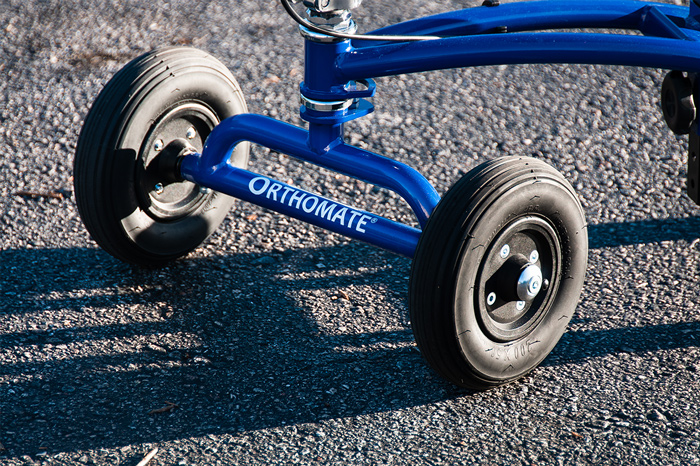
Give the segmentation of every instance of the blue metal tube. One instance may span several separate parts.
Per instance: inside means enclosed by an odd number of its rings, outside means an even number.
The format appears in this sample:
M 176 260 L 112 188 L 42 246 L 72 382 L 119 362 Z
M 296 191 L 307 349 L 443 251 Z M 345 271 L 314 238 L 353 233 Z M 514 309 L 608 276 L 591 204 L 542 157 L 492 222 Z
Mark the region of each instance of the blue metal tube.
M 304 63 L 305 69 L 304 78 L 304 82 L 306 86 L 317 91 L 328 92 L 334 86 L 340 84 L 335 81 L 332 73 L 326 71 L 331 68 L 336 58 L 343 53 L 349 51 L 351 47 L 349 40 L 327 43 L 320 43 L 309 40 L 305 40 L 305 56 Z
M 339 80 L 362 79 L 368 77 L 385 76 L 442 69 L 505 64 L 567 63 L 621 65 L 674 69 L 700 73 L 700 45 L 697 41 L 623 35 L 566 33 L 520 33 L 516 34 L 494 34 L 452 38 L 360 48 L 343 54 L 338 61 L 336 71 Z
M 483 7 L 469 8 L 421 18 L 389 26 L 369 33 L 375 35 L 429 35 L 448 36 L 486 34 L 504 26 L 511 32 L 520 32 L 537 30 L 587 28 L 630 29 L 645 31 L 646 13 L 649 9 L 653 9 L 667 16 L 682 19 L 688 15 L 688 7 L 659 3 L 642 2 L 634 0 L 594 0 L 574 1 L 546 0 L 503 4 L 497 7 Z M 374 41 L 353 41 L 353 46 L 357 47 L 378 45 Z
M 188 180 L 215 190 L 343 235 L 369 243 L 412 259 L 421 231 L 417 229 L 361 210 L 350 207 L 261 175 L 223 163 L 208 171 L 201 170 L 202 154 L 191 154 L 184 158 L 181 165 L 181 174 Z
M 309 132 L 301 128 L 264 116 L 252 114 L 241 114 L 226 119 L 215 128 L 207 139 L 200 158 L 189 160 L 185 157 L 190 172 L 212 173 L 228 164 L 230 154 L 234 147 L 241 142 L 246 141 L 262 145 L 271 149 L 393 191 L 405 199 L 416 215 L 421 226 L 425 225 L 428 217 L 441 198 L 435 189 L 419 172 L 404 164 L 368 151 L 344 144 L 340 138 L 336 139 L 336 143 L 323 148 L 312 148 L 309 144 Z
M 336 79 L 340 82 L 349 80 L 452 68 L 492 65 L 535 63 L 566 63 L 620 65 L 675 69 L 696 72 L 700 71 L 700 31 L 689 27 L 694 24 L 693 9 L 667 4 L 642 2 L 634 0 L 591 0 L 575 2 L 545 0 L 530 2 L 518 2 L 492 7 L 476 7 L 414 20 L 380 29 L 372 34 L 404 34 L 459 36 L 429 41 L 406 43 L 371 43 L 367 41 L 353 41 L 354 48 L 342 54 L 336 62 Z M 648 36 L 610 34 L 526 32 L 526 31 L 571 28 L 605 28 L 638 30 Z M 498 31 L 502 26 L 507 28 L 508 34 L 486 34 Z

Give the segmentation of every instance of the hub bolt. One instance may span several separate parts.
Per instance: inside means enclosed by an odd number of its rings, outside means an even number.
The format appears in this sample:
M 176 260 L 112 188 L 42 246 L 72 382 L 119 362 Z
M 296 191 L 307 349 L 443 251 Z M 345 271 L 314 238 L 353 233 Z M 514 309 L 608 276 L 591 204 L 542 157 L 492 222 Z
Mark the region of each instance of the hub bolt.
M 537 250 L 533 250 L 530 255 L 529 258 L 530 262 L 533 263 L 537 262 L 539 258 L 539 254 Z
M 161 183 L 157 183 L 154 188 L 157 195 L 159 195 L 163 193 L 164 191 L 164 185 Z
M 488 294 L 487 299 L 487 303 L 490 307 L 491 306 L 494 304 L 495 304 L 497 297 L 495 293 L 496 292 L 492 292 Z
M 193 128 L 195 127 L 191 127 L 187 130 L 186 134 L 186 138 L 190 140 L 195 138 L 196 134 L 197 134 L 195 129 Z
M 162 140 L 160 139 L 159 139 L 155 142 L 154 146 L 154 150 L 156 151 L 160 151 L 164 148 L 164 144 Z
M 525 307 L 526 304 L 525 301 L 517 301 L 516 304 L 516 308 L 518 311 L 522 311 Z
M 502 248 L 500 252 L 500 256 L 504 259 L 507 258 L 510 253 L 510 248 L 508 244 L 505 244 Z

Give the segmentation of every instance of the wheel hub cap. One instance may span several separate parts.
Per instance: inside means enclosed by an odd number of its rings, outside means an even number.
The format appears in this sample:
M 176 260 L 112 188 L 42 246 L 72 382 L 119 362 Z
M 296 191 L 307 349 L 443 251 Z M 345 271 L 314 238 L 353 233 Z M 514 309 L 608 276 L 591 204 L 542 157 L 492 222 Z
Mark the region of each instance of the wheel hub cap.
M 531 264 L 522 271 L 518 280 L 516 289 L 518 297 L 523 301 L 529 302 L 535 299 L 541 289 L 543 281 L 542 271 L 537 265 Z
M 556 290 L 560 279 L 561 253 L 558 236 L 552 225 L 542 217 L 534 216 L 527 216 L 516 220 L 505 227 L 490 243 L 480 265 L 475 296 L 475 304 L 482 329 L 488 336 L 496 341 L 512 341 L 527 335 L 545 314 L 552 297 L 552 290 Z

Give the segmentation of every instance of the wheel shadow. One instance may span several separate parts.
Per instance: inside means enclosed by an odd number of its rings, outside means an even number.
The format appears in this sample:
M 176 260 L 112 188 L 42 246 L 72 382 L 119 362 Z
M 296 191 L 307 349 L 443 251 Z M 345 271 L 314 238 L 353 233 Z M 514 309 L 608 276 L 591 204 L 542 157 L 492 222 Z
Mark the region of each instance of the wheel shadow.
M 657 351 L 696 347 L 700 345 L 700 321 L 665 324 L 632 326 L 611 329 L 579 330 L 567 332 L 543 365 L 553 366 L 619 353 L 645 353 Z M 588 227 L 590 249 L 611 249 L 619 247 L 667 242 L 683 242 L 694 244 L 700 237 L 700 217 L 688 217 L 686 218 L 650 219 L 641 221 L 592 225 Z M 654 313 L 663 314 L 664 309 L 658 304 L 650 302 L 645 305 L 649 314 Z M 582 299 L 581 306 L 598 306 L 596 299 Z M 581 319 L 575 317 L 571 324 L 586 323 L 591 319 Z M 698 270 L 683 271 L 689 277 L 697 276 Z M 672 280 L 663 280 L 658 276 L 660 282 L 669 282 Z M 591 313 L 601 314 L 602 309 Z M 674 270 L 669 270 L 669 275 L 673 274 Z
M 588 225 L 589 243 L 589 249 L 613 248 L 626 245 L 656 243 L 666 241 L 692 241 L 700 238 L 700 217 L 688 217 L 684 218 L 652 219 L 631 222 Z
M 457 397 L 469 392 L 452 387 L 429 370 L 415 347 L 405 312 L 409 261 L 357 242 L 333 247 L 258 254 L 240 254 L 187 259 L 158 270 L 138 269 L 119 263 L 97 249 L 0 250 L 0 440 L 10 456 L 34 455 L 44 447 L 49 452 L 86 450 L 255 430 L 402 409 Z M 700 332 L 700 322 L 566 333 L 544 365 L 559 365 L 622 351 L 642 352 L 696 346 L 692 335 Z M 616 247 L 627 244 L 700 238 L 700 218 L 690 218 L 590 226 L 589 233 L 592 248 Z
M 10 456 L 34 455 L 43 447 L 49 452 L 86 450 L 299 424 L 421 405 L 465 393 L 446 384 L 426 367 L 415 347 L 404 310 L 409 261 L 359 243 L 331 248 L 182 260 L 160 270 L 143 270 L 124 265 L 95 249 L 0 251 L 0 441 Z M 381 304 L 393 306 L 383 321 L 364 324 L 357 318 L 339 331 L 334 315 L 374 311 L 362 291 L 392 285 Z

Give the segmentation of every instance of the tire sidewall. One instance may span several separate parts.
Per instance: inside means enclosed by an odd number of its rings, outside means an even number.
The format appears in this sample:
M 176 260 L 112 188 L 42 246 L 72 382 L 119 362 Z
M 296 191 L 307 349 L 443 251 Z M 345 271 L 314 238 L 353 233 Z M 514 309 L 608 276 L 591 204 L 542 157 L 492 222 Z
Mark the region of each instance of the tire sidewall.
M 488 200 L 488 213 L 476 219 L 467 229 L 456 271 L 454 297 L 454 314 L 455 336 L 464 361 L 474 373 L 478 374 L 489 382 L 505 382 L 519 378 L 537 366 L 551 351 L 565 331 L 578 302 L 586 268 L 587 235 L 584 216 L 572 190 L 553 179 L 539 177 L 529 183 L 517 183 L 512 187 Z M 553 294 L 548 303 L 548 308 L 537 325 L 526 335 L 516 340 L 503 343 L 490 339 L 479 323 L 476 292 L 480 265 L 492 243 L 507 226 L 526 216 L 537 216 L 547 221 L 554 229 L 559 237 L 562 256 L 560 278 L 554 289 L 547 290 Z
M 220 120 L 247 111 L 244 101 L 236 84 L 219 72 L 207 67 L 185 67 L 176 71 L 171 63 L 171 71 L 164 76 L 158 73 L 156 80 L 149 82 L 133 96 L 123 114 L 123 123 L 116 133 L 114 171 L 107 188 L 112 197 L 112 206 L 122 229 L 132 243 L 149 254 L 166 257 L 177 257 L 196 247 L 216 229 L 226 216 L 234 200 L 218 192 L 210 192 L 203 202 L 185 216 L 174 221 L 160 221 L 150 216 L 142 207 L 134 187 L 138 185 L 136 178 L 136 168 L 140 161 L 141 146 L 157 121 L 175 107 L 190 102 L 202 104 L 213 112 Z M 232 161 L 236 166 L 243 167 L 248 163 L 248 145 L 242 144 L 232 153 Z M 231 98 L 235 92 L 239 98 Z

